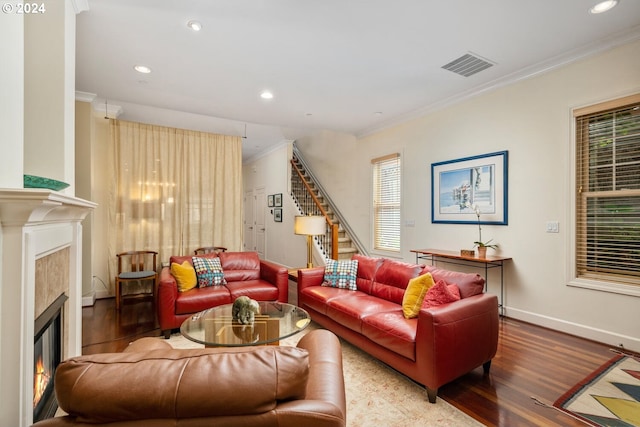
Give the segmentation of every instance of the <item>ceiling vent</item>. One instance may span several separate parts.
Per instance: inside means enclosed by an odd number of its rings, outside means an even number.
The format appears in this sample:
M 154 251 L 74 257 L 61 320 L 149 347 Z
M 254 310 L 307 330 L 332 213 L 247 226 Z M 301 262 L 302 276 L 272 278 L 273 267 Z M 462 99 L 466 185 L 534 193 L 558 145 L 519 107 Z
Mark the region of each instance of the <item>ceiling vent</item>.
M 442 68 L 463 76 L 468 77 L 486 69 L 494 65 L 495 64 L 480 57 L 470 53 L 464 55 L 441 67 Z

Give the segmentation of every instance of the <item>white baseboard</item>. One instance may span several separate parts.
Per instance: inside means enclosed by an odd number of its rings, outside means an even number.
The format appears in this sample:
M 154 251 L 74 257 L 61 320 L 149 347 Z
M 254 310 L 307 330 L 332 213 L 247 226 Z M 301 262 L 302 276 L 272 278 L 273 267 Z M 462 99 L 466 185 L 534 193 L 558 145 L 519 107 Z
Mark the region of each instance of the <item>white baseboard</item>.
M 95 299 L 101 299 L 113 297 L 114 296 L 107 291 L 105 290 L 95 291 Z
M 584 325 L 571 322 L 509 307 L 505 307 L 505 313 L 507 317 L 523 321 L 544 327 L 606 344 L 612 347 L 622 348 L 640 353 L 640 338 L 623 335 L 610 331 L 603 330 Z
M 90 293 L 92 294 L 84 295 L 82 298 L 82 307 L 84 307 L 93 306 L 95 302 L 96 296 L 95 297 L 95 292 Z

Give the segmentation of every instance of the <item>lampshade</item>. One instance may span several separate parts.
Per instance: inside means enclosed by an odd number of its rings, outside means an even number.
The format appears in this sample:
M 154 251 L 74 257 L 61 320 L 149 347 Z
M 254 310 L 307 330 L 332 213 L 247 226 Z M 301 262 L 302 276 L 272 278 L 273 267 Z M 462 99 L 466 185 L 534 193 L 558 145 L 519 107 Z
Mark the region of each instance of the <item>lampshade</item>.
M 294 224 L 294 233 L 300 235 L 320 235 L 324 234 L 326 230 L 325 221 L 324 217 L 320 216 L 296 216 Z

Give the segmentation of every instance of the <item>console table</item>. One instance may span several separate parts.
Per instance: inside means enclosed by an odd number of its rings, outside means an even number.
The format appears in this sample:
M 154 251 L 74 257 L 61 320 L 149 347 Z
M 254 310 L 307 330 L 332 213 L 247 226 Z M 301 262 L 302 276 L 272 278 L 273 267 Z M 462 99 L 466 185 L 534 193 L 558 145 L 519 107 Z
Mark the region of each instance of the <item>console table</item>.
M 436 260 L 445 263 L 468 266 L 477 266 L 484 267 L 485 285 L 485 292 L 488 288 L 488 270 L 492 268 L 500 268 L 500 292 L 499 305 L 500 315 L 504 315 L 504 308 L 503 304 L 504 298 L 504 278 L 503 271 L 504 263 L 511 260 L 511 257 L 505 257 L 490 255 L 484 257 L 463 255 L 458 252 L 438 249 L 413 249 L 409 251 L 416 254 L 416 264 L 421 259 L 430 260 L 432 265 L 435 264 Z

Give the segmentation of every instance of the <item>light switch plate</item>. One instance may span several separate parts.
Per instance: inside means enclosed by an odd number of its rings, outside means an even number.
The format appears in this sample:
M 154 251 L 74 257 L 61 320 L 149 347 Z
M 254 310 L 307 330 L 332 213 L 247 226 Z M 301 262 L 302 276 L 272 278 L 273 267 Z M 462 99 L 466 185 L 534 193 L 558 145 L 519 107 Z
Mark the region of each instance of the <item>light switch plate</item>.
M 557 221 L 548 221 L 546 224 L 546 232 L 549 233 L 558 233 L 559 231 L 559 222 Z

